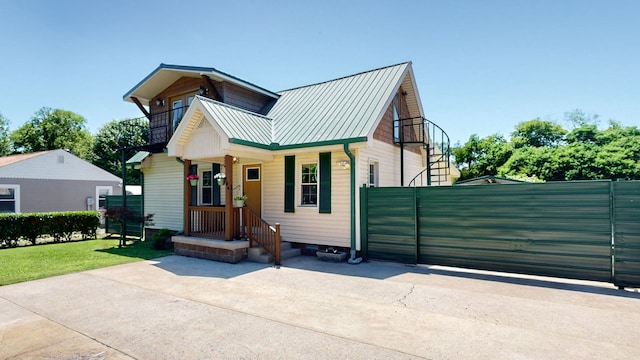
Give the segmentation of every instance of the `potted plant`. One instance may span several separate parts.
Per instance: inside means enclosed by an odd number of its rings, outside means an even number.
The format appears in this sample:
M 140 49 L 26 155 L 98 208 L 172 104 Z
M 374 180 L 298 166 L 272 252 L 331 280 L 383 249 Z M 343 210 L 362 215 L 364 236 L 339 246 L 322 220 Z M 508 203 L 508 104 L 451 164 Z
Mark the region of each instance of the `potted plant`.
M 339 251 L 339 250 L 332 247 L 329 247 L 325 249 L 326 250 L 316 252 L 316 255 L 320 260 L 330 262 L 341 262 L 345 260 L 347 256 L 347 253 L 343 251 Z
M 245 195 L 235 195 L 233 198 L 233 206 L 236 207 L 244 207 L 247 196 Z
M 189 174 L 186 179 L 190 182 L 191 186 L 197 186 L 199 178 L 200 177 L 196 174 Z
M 218 173 L 214 175 L 214 179 L 216 179 L 219 186 L 221 186 L 225 185 L 226 181 L 226 174 L 224 173 Z

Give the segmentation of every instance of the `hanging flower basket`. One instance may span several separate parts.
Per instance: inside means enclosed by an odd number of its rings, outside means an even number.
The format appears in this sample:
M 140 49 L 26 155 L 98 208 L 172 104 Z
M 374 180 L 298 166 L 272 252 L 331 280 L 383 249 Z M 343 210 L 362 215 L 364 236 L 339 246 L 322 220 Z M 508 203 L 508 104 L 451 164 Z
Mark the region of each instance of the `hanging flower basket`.
M 245 195 L 237 195 L 233 197 L 233 206 L 236 207 L 244 207 L 247 196 Z
M 226 184 L 226 174 L 224 173 L 216 173 L 218 174 L 214 175 L 214 180 L 215 178 L 219 186 L 222 186 Z
M 186 179 L 189 181 L 191 186 L 197 186 L 199 178 L 199 176 L 195 174 L 190 174 L 192 175 L 188 175 Z

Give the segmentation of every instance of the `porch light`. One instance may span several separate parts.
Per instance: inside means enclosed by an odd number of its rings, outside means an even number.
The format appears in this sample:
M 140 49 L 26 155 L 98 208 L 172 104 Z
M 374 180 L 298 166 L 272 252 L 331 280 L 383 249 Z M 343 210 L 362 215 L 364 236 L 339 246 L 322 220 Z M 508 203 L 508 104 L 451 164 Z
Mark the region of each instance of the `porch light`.
M 209 92 L 207 87 L 203 86 L 200 86 L 198 94 L 202 96 L 206 95 Z
M 164 106 L 165 102 L 165 100 L 163 99 L 160 98 L 156 99 L 156 105 L 159 106 Z
M 337 165 L 340 166 L 344 169 L 350 169 L 350 164 L 349 160 L 339 160 L 338 162 L 337 160 Z

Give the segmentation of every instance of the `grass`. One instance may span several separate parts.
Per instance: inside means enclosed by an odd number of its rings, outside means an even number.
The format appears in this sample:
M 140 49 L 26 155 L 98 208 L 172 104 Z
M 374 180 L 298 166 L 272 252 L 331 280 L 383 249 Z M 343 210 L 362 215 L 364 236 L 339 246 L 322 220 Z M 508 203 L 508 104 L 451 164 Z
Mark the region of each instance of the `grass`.
M 156 258 L 169 255 L 172 251 L 164 250 L 156 250 L 151 247 L 151 242 L 134 242 L 122 248 L 117 248 L 118 240 L 108 240 L 104 239 L 50 244 L 4 249 L 0 250 L 0 286 L 10 284 L 99 268 L 126 263 Z

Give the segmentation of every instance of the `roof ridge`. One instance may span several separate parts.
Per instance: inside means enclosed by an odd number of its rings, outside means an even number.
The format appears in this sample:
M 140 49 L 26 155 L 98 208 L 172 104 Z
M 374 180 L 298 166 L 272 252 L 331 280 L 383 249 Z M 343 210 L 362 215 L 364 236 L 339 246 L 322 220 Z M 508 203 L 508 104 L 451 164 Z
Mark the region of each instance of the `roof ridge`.
M 359 72 L 354 74 L 348 75 L 333 79 L 319 82 L 311 84 L 300 86 L 284 90 L 278 91 L 277 94 L 281 95 L 282 93 L 290 91 L 323 84 L 346 79 L 352 77 L 361 75 L 372 72 L 378 71 L 389 68 L 407 64 L 411 64 L 411 60 L 399 63 L 385 66 L 369 70 Z
M 196 97 L 202 100 L 226 107 L 235 110 L 246 113 L 250 115 L 259 117 L 270 121 L 273 122 L 273 119 L 264 115 L 257 113 L 231 105 L 226 103 L 220 102 L 216 100 L 202 96 L 198 95 L 196 95 Z

